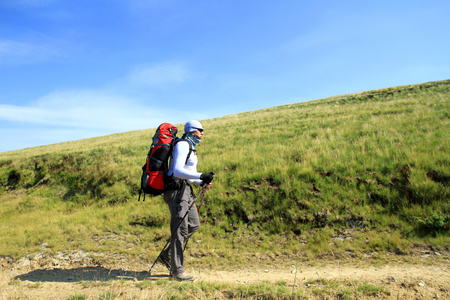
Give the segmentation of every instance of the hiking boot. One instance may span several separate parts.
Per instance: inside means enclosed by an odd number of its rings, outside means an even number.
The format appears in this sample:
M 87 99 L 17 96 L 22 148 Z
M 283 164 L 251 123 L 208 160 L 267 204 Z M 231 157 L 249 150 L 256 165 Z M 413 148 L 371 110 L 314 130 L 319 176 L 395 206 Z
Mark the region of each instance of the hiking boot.
M 183 272 L 181 273 L 173 274 L 172 272 L 171 277 L 172 280 L 183 281 L 193 281 L 194 279 L 194 277 L 186 274 L 187 273 Z
M 159 262 L 166 266 L 169 271 L 170 271 L 170 260 L 167 258 L 160 256 L 158 259 Z

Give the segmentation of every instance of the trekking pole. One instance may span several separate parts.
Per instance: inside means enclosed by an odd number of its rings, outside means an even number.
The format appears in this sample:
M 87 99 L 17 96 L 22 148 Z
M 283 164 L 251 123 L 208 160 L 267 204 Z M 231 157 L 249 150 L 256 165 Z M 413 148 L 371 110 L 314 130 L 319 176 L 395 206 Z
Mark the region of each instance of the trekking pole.
M 197 210 L 200 211 L 200 209 L 203 203 L 204 198 L 206 193 L 206 189 L 203 190 L 202 188 L 203 193 L 201 198 L 200 201 L 199 205 Z
M 206 189 L 202 189 L 201 193 L 203 191 L 202 197 L 200 201 L 200 203 L 198 207 L 198 211 L 200 211 L 200 209 L 203 203 L 204 198 L 206 193 Z M 206 187 L 207 184 L 205 184 L 201 187 Z M 216 173 L 212 172 L 211 172 L 213 176 Z
M 149 274 L 150 273 L 160 257 L 161 257 L 162 252 L 163 252 L 171 241 L 173 236 L 181 225 L 188 214 L 191 208 L 195 203 L 200 195 L 200 194 L 204 193 L 203 194 L 202 200 L 206 192 L 206 184 L 204 184 L 203 183 L 202 188 L 195 198 L 178 225 L 177 226 L 172 232 L 170 237 L 158 256 L 152 265 L 149 270 Z

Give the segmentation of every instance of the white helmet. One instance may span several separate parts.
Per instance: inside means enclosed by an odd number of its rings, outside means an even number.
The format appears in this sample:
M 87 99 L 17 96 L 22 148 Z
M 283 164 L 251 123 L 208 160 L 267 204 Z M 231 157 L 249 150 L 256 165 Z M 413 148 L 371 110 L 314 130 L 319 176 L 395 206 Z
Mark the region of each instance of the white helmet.
M 203 127 L 201 123 L 200 122 L 195 120 L 190 120 L 192 121 L 189 121 L 185 124 L 184 129 L 185 133 L 189 133 L 194 132 L 197 130 L 203 131 Z

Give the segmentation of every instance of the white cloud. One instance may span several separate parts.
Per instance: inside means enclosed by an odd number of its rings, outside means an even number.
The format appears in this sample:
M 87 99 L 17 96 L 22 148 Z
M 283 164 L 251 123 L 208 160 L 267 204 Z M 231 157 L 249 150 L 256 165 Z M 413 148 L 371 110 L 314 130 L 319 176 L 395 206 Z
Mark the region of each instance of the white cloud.
M 0 136 L 4 142 L 0 146 L 0 152 L 10 151 L 14 150 L 53 144 L 62 142 L 73 141 L 102 135 L 106 134 L 101 131 L 82 131 L 74 129 L 60 128 L 50 128 L 33 126 L 33 128 L 14 128 L 0 129 Z
M 13 55 L 20 56 L 27 55 L 33 51 L 36 47 L 32 45 L 24 43 L 22 43 L 10 40 L 0 40 L 0 55 Z
M 189 77 L 189 72 L 186 66 L 181 63 L 169 62 L 167 63 L 162 63 L 154 65 L 147 65 L 136 67 L 128 77 L 130 83 L 134 85 L 143 86 L 160 86 L 168 84 L 179 83 L 186 81 Z
M 171 106 L 164 110 L 155 107 L 161 105 L 150 100 L 144 101 L 114 94 L 110 91 L 100 90 L 75 90 L 71 91 L 60 91 L 49 94 L 26 106 L 0 104 L 0 122 L 3 128 L 0 129 L 0 140 L 7 141 L 0 144 L 0 152 L 66 141 L 70 141 L 122 132 L 151 128 L 155 128 L 163 122 L 170 122 L 176 124 L 182 123 L 190 119 L 202 119 L 208 117 L 203 114 L 180 110 L 176 110 Z
M 56 56 L 60 56 L 61 54 L 56 48 L 47 43 L 45 44 L 33 43 L 10 40 L 2 39 L 4 40 L 0 40 L 0 64 L 13 63 L 31 63 L 36 62 L 43 61 Z
M 205 119 L 209 116 L 203 111 L 192 110 L 192 106 L 175 105 L 176 99 L 171 99 L 171 105 L 166 105 L 168 100 L 171 96 L 145 92 L 149 89 L 173 87 L 183 83 L 191 76 L 183 63 L 167 62 L 153 65 L 140 65 L 131 73 L 104 88 L 72 90 L 59 90 L 40 97 L 26 104 L 0 104 L 0 140 L 8 142 L 0 144 L 0 152 L 62 142 L 70 141 L 128 131 L 153 128 L 164 122 L 179 124 L 191 119 Z M 3 43 L 0 47 L 0 57 L 9 51 L 14 45 Z
M 115 131 L 123 131 L 135 129 L 147 128 L 148 124 L 148 116 L 164 116 L 163 112 L 161 112 L 139 103 L 132 99 L 115 95 L 105 91 L 80 90 L 82 91 L 69 91 L 55 92 L 39 99 L 34 103 L 28 106 L 0 105 L 0 119 L 5 121 L 36 124 L 85 129 L 92 128 Z

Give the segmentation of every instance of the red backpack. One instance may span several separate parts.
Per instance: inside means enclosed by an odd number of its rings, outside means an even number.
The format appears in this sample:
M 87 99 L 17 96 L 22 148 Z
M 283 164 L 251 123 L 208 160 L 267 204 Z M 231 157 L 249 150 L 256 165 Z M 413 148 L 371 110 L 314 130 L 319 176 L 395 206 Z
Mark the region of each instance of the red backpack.
M 139 202 L 142 192 L 144 192 L 144 197 L 143 201 L 145 201 L 145 193 L 154 196 L 160 195 L 167 190 L 181 188 L 181 182 L 167 175 L 169 168 L 169 158 L 176 143 L 185 139 L 177 138 L 176 135 L 178 130 L 175 126 L 169 123 L 162 123 L 156 131 L 152 139 L 152 144 L 148 153 L 146 162 L 142 168 L 141 185 L 139 193 Z M 189 141 L 189 153 L 186 160 L 186 164 L 193 149 L 191 144 Z
M 149 194 L 155 196 L 162 194 L 166 189 L 167 174 L 168 170 L 168 162 L 176 137 L 177 131 L 177 127 L 169 123 L 162 123 L 156 131 L 152 139 L 152 144 L 147 156 L 146 164 L 142 168 L 143 172 L 141 178 L 141 188 L 139 192 L 139 201 L 142 192 L 144 192 L 144 201 L 145 199 L 145 194 Z

